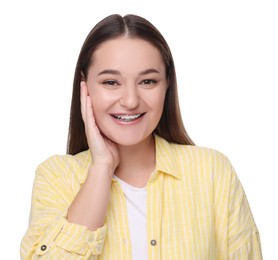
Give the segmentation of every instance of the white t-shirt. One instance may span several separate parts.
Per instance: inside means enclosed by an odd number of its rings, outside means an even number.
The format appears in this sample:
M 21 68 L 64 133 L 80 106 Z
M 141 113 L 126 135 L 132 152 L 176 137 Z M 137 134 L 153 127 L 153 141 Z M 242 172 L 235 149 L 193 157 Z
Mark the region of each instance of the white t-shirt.
M 120 184 L 125 196 L 126 200 L 127 209 L 130 234 L 132 251 L 132 260 L 148 260 L 147 245 L 147 225 L 146 221 L 147 215 L 147 187 L 142 188 L 138 188 L 128 184 L 116 176 L 114 177 Z

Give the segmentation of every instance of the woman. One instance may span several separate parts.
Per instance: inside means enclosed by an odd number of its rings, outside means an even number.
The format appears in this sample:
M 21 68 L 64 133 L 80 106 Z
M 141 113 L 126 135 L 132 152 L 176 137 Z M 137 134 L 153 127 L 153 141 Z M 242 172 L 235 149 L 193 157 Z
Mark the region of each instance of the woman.
M 30 225 L 22 241 L 21 248 L 21 255 L 23 259 L 211 259 L 261 259 L 259 235 L 243 190 L 231 165 L 225 156 L 216 151 L 195 146 L 185 131 L 179 109 L 175 71 L 173 59 L 167 43 L 155 27 L 143 18 L 133 15 L 121 16 L 111 15 L 97 24 L 88 35 L 81 50 L 76 68 L 74 81 L 68 141 L 68 154 L 64 156 L 53 156 L 38 167 L 33 189 Z

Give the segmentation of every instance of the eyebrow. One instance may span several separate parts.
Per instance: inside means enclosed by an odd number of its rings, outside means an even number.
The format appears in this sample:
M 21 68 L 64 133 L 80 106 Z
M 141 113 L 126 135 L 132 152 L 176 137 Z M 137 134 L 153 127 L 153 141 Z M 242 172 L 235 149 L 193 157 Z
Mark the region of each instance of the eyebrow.
M 105 74 L 120 75 L 121 75 L 120 71 L 109 69 L 105 70 L 104 70 L 99 73 L 98 72 L 98 76 Z M 161 73 L 157 70 L 152 68 L 150 69 L 148 69 L 143 71 L 138 74 L 141 75 L 146 75 L 152 73 L 159 73 L 157 74 Z

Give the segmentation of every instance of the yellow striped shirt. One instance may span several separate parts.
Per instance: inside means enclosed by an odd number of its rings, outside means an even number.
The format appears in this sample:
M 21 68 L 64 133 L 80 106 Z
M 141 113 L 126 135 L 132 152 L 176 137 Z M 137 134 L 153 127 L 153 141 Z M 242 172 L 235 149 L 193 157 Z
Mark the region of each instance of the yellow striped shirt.
M 148 259 L 155 260 L 189 259 L 193 260 L 210 259 L 262 259 L 259 234 L 255 224 L 243 189 L 228 159 L 222 154 L 214 150 L 193 146 L 171 144 L 155 135 L 156 147 L 156 169 L 151 176 L 147 184 L 147 219 Z M 92 259 L 131 260 L 131 246 L 125 197 L 117 180 L 113 180 L 111 186 L 111 195 L 105 225 L 93 233 L 85 227 L 68 222 L 65 217 L 69 206 L 85 180 L 91 163 L 90 151 L 85 151 L 74 156 L 68 155 L 51 157 L 37 168 L 32 195 L 32 207 L 29 227 L 21 243 L 21 259 Z

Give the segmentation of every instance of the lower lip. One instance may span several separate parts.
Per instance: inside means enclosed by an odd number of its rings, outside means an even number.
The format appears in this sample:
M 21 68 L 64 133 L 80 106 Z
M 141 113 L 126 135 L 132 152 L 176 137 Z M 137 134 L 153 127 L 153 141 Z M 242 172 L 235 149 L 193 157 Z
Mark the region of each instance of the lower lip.
M 115 123 L 119 124 L 117 125 L 126 126 L 130 126 L 135 125 L 141 122 L 143 118 L 145 115 L 144 113 L 143 115 L 136 119 L 132 121 L 128 122 L 122 121 L 113 117 L 114 116 L 111 116 Z

